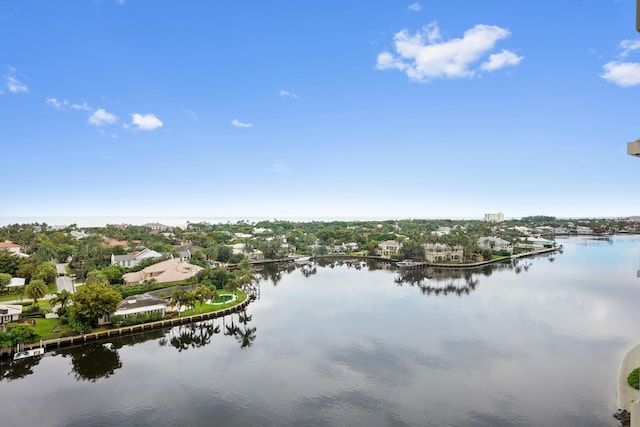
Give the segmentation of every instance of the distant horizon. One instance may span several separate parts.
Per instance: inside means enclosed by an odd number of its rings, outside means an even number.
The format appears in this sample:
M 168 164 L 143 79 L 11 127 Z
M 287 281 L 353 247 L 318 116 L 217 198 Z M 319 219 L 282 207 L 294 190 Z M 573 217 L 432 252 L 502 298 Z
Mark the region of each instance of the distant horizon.
M 103 227 L 107 225 L 117 225 L 121 224 L 134 225 L 143 225 L 149 223 L 160 223 L 164 225 L 177 227 L 193 223 L 205 222 L 214 224 L 235 223 L 242 221 L 250 223 L 257 223 L 263 221 L 318 222 L 345 221 L 381 221 L 404 220 L 425 220 L 480 221 L 484 220 L 484 215 L 479 217 L 464 216 L 458 217 L 444 217 L 381 216 L 302 216 L 276 217 L 248 216 L 129 216 L 123 215 L 103 216 L 0 216 L 0 227 L 16 224 L 44 223 L 50 226 L 68 226 L 74 224 L 78 227 Z M 505 221 L 516 220 L 533 216 L 549 216 L 561 220 L 618 219 L 632 217 L 637 215 L 609 216 L 583 216 L 579 217 L 571 216 L 564 217 L 548 214 L 533 214 L 515 217 L 505 217 Z

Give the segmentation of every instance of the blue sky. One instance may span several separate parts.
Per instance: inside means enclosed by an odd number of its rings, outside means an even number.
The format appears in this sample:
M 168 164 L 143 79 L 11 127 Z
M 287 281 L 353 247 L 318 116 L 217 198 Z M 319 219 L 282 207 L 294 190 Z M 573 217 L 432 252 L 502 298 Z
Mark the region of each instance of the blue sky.
M 11 0 L 0 3 L 0 142 L 2 150 L 0 216 L 48 216 L 375 217 L 482 217 L 483 213 L 503 211 L 506 217 L 546 214 L 564 217 L 640 215 L 640 201 L 635 195 L 640 173 L 640 160 L 626 155 L 626 143 L 640 137 L 640 34 L 635 31 L 635 0 L 595 0 L 579 8 L 573 2 L 508 0 L 468 1 L 437 0 L 411 1 L 172 1 L 123 0 L 33 1 Z

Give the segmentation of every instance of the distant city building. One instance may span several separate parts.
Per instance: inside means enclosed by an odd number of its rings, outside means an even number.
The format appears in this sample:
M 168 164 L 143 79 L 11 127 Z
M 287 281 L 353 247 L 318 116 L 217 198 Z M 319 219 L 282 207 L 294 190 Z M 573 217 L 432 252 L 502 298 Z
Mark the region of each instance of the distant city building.
M 504 220 L 504 215 L 501 211 L 497 213 L 486 213 L 484 216 L 484 221 L 491 222 L 503 222 Z

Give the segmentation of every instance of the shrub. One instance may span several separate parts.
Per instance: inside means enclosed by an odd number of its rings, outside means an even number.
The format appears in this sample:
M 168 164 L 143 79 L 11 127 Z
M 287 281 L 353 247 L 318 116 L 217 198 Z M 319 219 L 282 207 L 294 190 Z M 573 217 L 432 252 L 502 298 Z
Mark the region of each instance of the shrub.
M 629 374 L 629 375 L 627 379 L 629 385 L 632 387 L 636 389 L 640 389 L 640 367 L 639 367 L 635 369 Z

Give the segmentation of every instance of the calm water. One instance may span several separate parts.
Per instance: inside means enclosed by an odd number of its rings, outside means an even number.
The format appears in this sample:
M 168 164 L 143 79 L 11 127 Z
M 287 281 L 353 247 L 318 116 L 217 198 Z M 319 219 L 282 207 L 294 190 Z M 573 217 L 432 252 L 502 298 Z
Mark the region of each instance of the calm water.
M 615 237 L 611 242 L 586 239 L 564 239 L 565 252 L 471 273 L 429 271 L 402 275 L 384 266 L 357 262 L 335 262 L 262 272 L 261 296 L 244 315 L 113 341 L 113 349 L 98 344 L 67 350 L 40 359 L 3 368 L 0 389 L 2 426 L 173 426 L 177 425 L 370 426 L 616 426 L 612 413 L 617 409 L 616 384 L 619 362 L 625 351 L 640 340 L 640 279 L 636 278 L 640 253 L 640 239 Z

